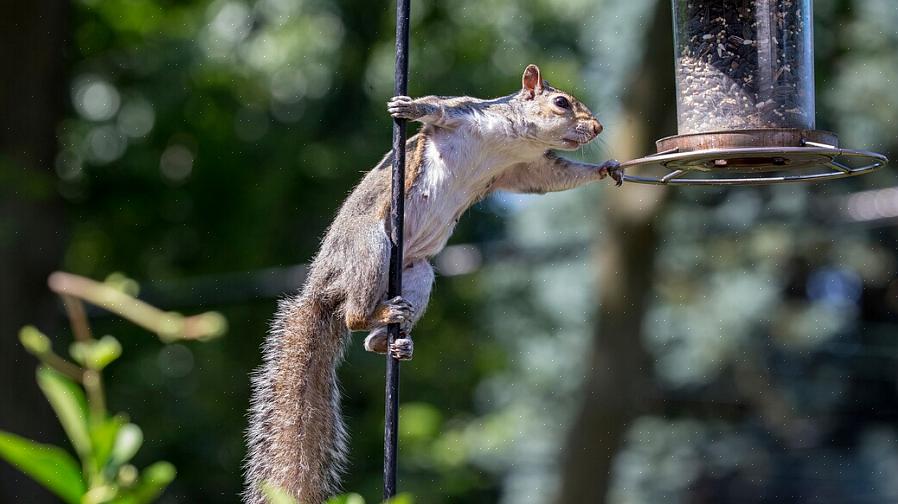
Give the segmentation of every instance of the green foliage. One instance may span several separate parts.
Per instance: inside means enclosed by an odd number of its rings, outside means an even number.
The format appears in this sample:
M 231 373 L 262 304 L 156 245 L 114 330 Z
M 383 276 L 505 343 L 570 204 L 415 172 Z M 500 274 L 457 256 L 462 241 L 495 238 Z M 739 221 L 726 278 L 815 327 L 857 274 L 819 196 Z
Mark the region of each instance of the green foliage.
M 266 483 L 263 484 L 262 491 L 269 504 L 296 504 L 296 500 L 284 490 L 274 485 Z
M 58 372 L 46 366 L 40 366 L 37 371 L 37 378 L 38 384 L 54 411 L 76 452 L 83 460 L 91 455 L 93 449 L 89 432 L 87 402 L 83 390 L 75 383 Z
M 70 353 L 74 360 L 80 364 L 90 369 L 101 370 L 120 356 L 122 351 L 120 343 L 112 336 L 106 335 L 100 339 L 87 342 L 76 342 L 71 345 L 70 349 Z
M 130 491 L 130 495 L 123 498 L 123 503 L 131 503 L 138 504 L 151 502 L 157 498 L 168 486 L 174 480 L 176 473 L 175 467 L 167 462 L 161 461 L 153 464 L 144 469 L 140 474 L 139 480 Z
M 325 504 L 365 504 L 365 499 L 361 495 L 354 493 L 350 493 L 330 498 Z
M 20 332 L 20 340 L 26 349 L 42 361 L 36 372 L 37 383 L 53 409 L 80 462 L 59 447 L 42 444 L 0 431 L 0 457 L 70 504 L 145 504 L 156 500 L 176 476 L 174 465 L 164 461 L 154 462 L 140 472 L 131 462 L 143 444 L 143 431 L 123 414 L 107 413 L 101 371 L 122 356 L 122 345 L 111 335 L 94 340 L 86 320 L 80 298 L 103 298 L 111 287 L 127 297 L 115 299 L 141 307 L 128 293 L 136 293 L 135 283 L 123 277 L 119 279 L 119 288 L 97 283 L 71 275 L 57 273 L 50 286 L 63 296 L 68 308 L 74 332 L 78 340 L 69 346 L 72 362 L 54 353 L 50 339 L 33 326 L 26 326 Z M 207 332 L 191 333 L 191 338 L 202 339 L 220 334 L 221 324 L 213 324 L 206 328 Z M 152 326 L 156 322 L 146 314 L 164 313 L 149 307 L 140 312 L 142 324 Z M 221 315 L 206 312 L 205 317 Z
M 34 442 L 6 432 L 0 431 L 0 456 L 15 467 L 45 487 L 67 503 L 78 504 L 86 491 L 86 486 L 78 462 L 70 455 L 62 449 L 54 446 Z
M 95 322 L 99 334 L 116 334 L 127 350 L 106 372 L 109 398 L 139 421 L 149 442 L 141 454 L 174 461 L 180 474 L 167 493 L 179 502 L 231 503 L 240 489 L 249 372 L 260 363 L 259 349 L 279 293 L 296 289 L 297 283 L 268 285 L 267 269 L 309 261 L 332 215 L 350 188 L 390 147 L 390 121 L 382 106 L 392 91 L 393 23 L 390 4 L 356 0 L 183 0 L 76 0 L 71 4 L 70 109 L 60 128 L 60 152 L 54 164 L 58 178 L 28 178 L 15 185 L 45 193 L 57 187 L 71 224 L 64 265 L 75 272 L 101 278 L 120 268 L 151 281 L 172 309 L 209 305 L 226 311 L 236 337 L 214 345 L 158 344 L 132 337 L 139 329 L 106 317 Z M 400 472 L 403 486 L 426 503 L 496 502 L 503 483 L 517 491 L 551 488 L 558 472 L 558 447 L 579 393 L 596 300 L 586 241 L 602 256 L 601 188 L 535 198 L 512 198 L 512 206 L 486 199 L 460 221 L 452 242 L 475 243 L 512 237 L 516 252 L 537 246 L 572 252 L 560 262 L 503 259 L 483 273 L 439 278 L 428 312 L 419 326 L 415 360 L 403 366 Z M 888 168 L 880 176 L 805 188 L 678 191 L 682 200 L 659 225 L 665 238 L 658 257 L 657 311 L 647 315 L 648 343 L 660 375 L 711 381 L 732 362 L 765 361 L 764 355 L 740 343 L 760 334 L 749 322 L 791 308 L 793 294 L 781 295 L 774 280 L 788 278 L 797 251 L 821 249 L 812 239 L 834 231 L 807 225 L 819 218 L 803 214 L 817 192 L 834 194 L 852 187 L 894 184 Z M 539 63 L 552 84 L 580 94 L 607 125 L 600 141 L 623 148 L 635 125 L 657 123 L 667 111 L 636 118 L 612 114 L 639 71 L 641 55 L 658 43 L 657 34 L 646 32 L 646 11 L 655 1 L 572 0 L 413 0 L 410 93 L 491 96 L 511 92 L 525 63 Z M 895 30 L 891 0 L 817 0 L 818 117 L 821 128 L 839 131 L 845 146 L 883 146 L 895 159 L 894 106 L 896 100 Z M 371 499 L 380 493 L 383 416 L 383 359 L 364 352 L 355 337 L 340 373 L 353 453 L 345 484 Z M 894 238 L 883 239 L 886 250 L 867 258 L 877 245 L 854 227 L 834 249 L 871 267 L 894 260 Z M 771 229 L 750 218 L 773 211 L 775 252 L 733 259 L 733 251 L 746 254 L 770 240 Z M 643 463 L 629 472 L 658 485 L 660 472 Z M 773 302 L 763 312 L 745 315 L 746 302 L 763 298 Z M 31 346 L 49 348 L 49 340 L 22 332 Z M 113 274 L 107 281 L 132 294 L 135 288 Z M 632 484 L 619 500 L 659 502 L 635 497 Z M 236 282 L 234 272 L 264 272 Z M 805 317 L 813 329 L 821 320 L 814 311 Z M 103 428 L 116 433 L 126 419 Z M 787 397 L 807 398 L 805 391 L 788 392 Z M 827 310 L 828 318 L 853 311 Z M 109 457 L 115 436 L 102 449 Z M 892 323 L 875 326 L 893 332 Z
M 180 473 L 168 494 L 183 502 L 230 503 L 239 491 L 250 372 L 260 361 L 260 347 L 278 295 L 298 288 L 296 282 L 274 291 L 254 278 L 239 282 L 230 275 L 307 262 L 315 252 L 322 233 L 348 191 L 390 148 L 390 119 L 383 107 L 392 90 L 392 7 L 358 0 L 244 0 L 164 2 L 76 0 L 73 4 L 70 109 L 61 127 L 57 183 L 72 225 L 64 265 L 76 273 L 102 279 L 119 268 L 147 280 L 141 292 L 165 300 L 171 310 L 206 305 L 225 311 L 236 337 L 205 346 L 168 345 L 161 352 L 154 342 L 128 337 L 137 329 L 108 318 L 95 321 L 97 334 L 115 334 L 127 351 L 105 371 L 110 400 L 138 419 L 147 439 L 158 440 L 141 449 L 174 462 Z M 403 373 L 403 400 L 429 405 L 431 414 L 410 408 L 400 427 L 413 434 L 401 441 L 410 458 L 400 466 L 401 477 L 420 501 L 437 504 L 470 500 L 490 501 L 498 480 L 465 458 L 447 469 L 431 450 L 440 434 L 432 429 L 467 422 L 477 417 L 471 392 L 484 377 L 504 368 L 503 351 L 491 337 L 476 338 L 484 291 L 474 277 L 442 278 L 419 331 L 428 342 Z M 518 88 L 521 69 L 529 62 L 540 63 L 556 85 L 578 84 L 580 49 L 554 29 L 576 32 L 575 8 L 558 9 L 548 0 L 521 2 L 469 0 L 459 4 L 414 0 L 410 93 L 501 95 Z M 363 352 L 356 335 L 340 373 L 354 462 L 343 483 L 371 500 L 380 493 L 383 407 L 383 358 Z M 453 241 L 466 242 L 502 238 L 501 208 L 485 201 L 459 223 Z M 267 294 L 240 295 L 249 285 L 262 287 Z M 502 28 L 512 18 L 520 30 Z M 194 290 L 194 278 L 208 283 Z M 451 482 L 443 489 L 432 481 Z M 106 283 L 122 284 L 114 275 Z
M 263 492 L 269 504 L 297 504 L 297 501 L 285 491 L 273 485 L 265 484 L 263 487 Z M 366 502 L 363 496 L 357 493 L 348 493 L 332 497 L 327 500 L 325 504 L 365 504 Z M 414 504 L 414 498 L 409 493 L 402 493 L 382 503 L 384 504 Z

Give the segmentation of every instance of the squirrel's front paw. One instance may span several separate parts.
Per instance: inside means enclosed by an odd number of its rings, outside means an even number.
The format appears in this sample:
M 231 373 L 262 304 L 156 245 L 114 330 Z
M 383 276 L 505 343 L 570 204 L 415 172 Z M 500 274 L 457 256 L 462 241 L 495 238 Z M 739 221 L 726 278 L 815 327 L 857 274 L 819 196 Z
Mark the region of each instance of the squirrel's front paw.
M 413 355 L 413 342 L 411 338 L 406 337 L 397 339 L 396 338 L 390 348 L 390 356 L 396 359 L 404 361 L 411 360 Z
M 605 170 L 610 177 L 616 182 L 616 186 L 620 187 L 623 183 L 624 169 L 620 167 L 620 162 L 616 160 L 608 160 L 602 165 Z
M 415 104 L 413 99 L 407 96 L 394 96 L 387 104 L 388 111 L 392 117 L 397 118 L 412 120 L 420 118 L 423 114 L 421 112 L 417 104 Z

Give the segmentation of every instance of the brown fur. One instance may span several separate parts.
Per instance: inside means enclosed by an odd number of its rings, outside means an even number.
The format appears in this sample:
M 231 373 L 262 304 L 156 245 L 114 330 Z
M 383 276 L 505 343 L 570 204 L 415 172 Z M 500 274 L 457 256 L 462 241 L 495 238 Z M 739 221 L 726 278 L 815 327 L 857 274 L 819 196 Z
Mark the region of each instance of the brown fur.
M 300 294 L 282 301 L 264 346 L 263 364 L 253 377 L 244 503 L 265 504 L 262 488 L 267 484 L 283 489 L 303 504 L 319 504 L 339 491 L 339 478 L 346 465 L 347 436 L 341 415 L 336 370 L 342 358 L 349 330 L 369 330 L 368 349 L 385 351 L 385 323 L 397 315 L 398 300 L 390 308 L 386 299 L 391 230 L 389 221 L 392 153 L 388 153 L 362 180 L 344 202 L 322 242 Z M 528 66 L 525 84 L 535 87 L 498 99 L 427 97 L 415 100 L 395 96 L 394 116 L 424 121 L 422 131 L 406 142 L 406 214 L 410 223 L 424 223 L 411 234 L 403 277 L 403 338 L 400 358 L 411 358 L 411 328 L 425 310 L 433 282 L 433 270 L 428 260 L 443 247 L 459 214 L 494 188 L 530 193 L 569 189 L 605 177 L 614 164 L 594 165 L 562 160 L 547 150 L 590 142 L 601 126 L 586 108 L 571 97 L 572 110 L 553 108 L 550 99 L 559 92 L 542 82 L 537 66 Z M 433 182 L 431 174 L 447 183 L 430 186 L 422 197 L 422 187 Z M 446 143 L 454 143 L 453 149 L 440 153 L 440 142 Z
M 417 181 L 423 169 L 424 155 L 426 144 L 426 137 L 420 133 L 407 139 L 406 146 L 405 190 L 407 194 Z M 392 149 L 377 165 L 372 172 L 381 172 L 377 178 L 379 186 L 385 186 L 382 200 L 375 206 L 375 214 L 378 218 L 385 219 L 389 216 L 391 203 L 390 198 L 390 192 L 392 173 L 393 154 Z

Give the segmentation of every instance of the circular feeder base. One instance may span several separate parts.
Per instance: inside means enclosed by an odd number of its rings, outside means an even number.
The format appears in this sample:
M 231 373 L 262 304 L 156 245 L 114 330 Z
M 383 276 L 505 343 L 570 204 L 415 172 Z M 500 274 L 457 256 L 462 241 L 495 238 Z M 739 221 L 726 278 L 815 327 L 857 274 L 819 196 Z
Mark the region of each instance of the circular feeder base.
M 888 162 L 887 157 L 876 153 L 838 148 L 838 139 L 835 134 L 823 131 L 792 129 L 763 129 L 720 132 L 675 136 L 662 139 L 656 142 L 659 153 L 620 164 L 625 170 L 624 181 L 662 185 L 765 185 L 783 183 L 822 181 L 866 174 L 876 170 Z M 629 174 L 633 169 L 638 169 L 638 174 Z

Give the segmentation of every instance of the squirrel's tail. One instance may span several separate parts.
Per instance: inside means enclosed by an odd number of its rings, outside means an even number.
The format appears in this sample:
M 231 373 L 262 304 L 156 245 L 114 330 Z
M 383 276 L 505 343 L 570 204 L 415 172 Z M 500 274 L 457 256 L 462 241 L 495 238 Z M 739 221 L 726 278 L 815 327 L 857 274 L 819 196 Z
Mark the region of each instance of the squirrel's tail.
M 263 364 L 253 377 L 245 482 L 244 499 L 245 504 L 264 504 L 263 485 L 279 488 L 290 494 L 301 504 L 320 504 L 339 490 L 339 479 L 345 465 L 347 436 L 341 415 L 336 369 L 343 355 L 347 331 L 341 320 L 334 316 L 334 311 L 305 296 L 282 301 L 264 346 Z

